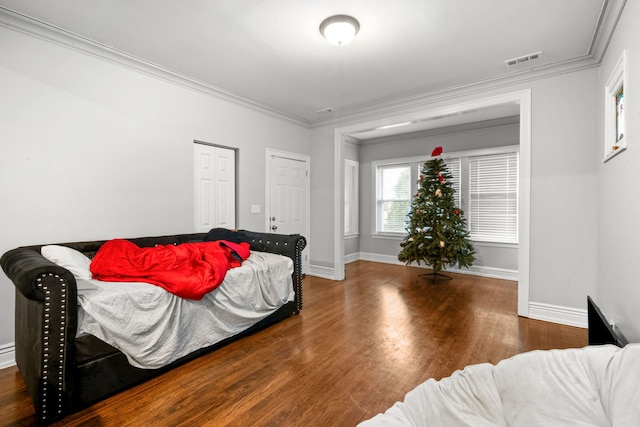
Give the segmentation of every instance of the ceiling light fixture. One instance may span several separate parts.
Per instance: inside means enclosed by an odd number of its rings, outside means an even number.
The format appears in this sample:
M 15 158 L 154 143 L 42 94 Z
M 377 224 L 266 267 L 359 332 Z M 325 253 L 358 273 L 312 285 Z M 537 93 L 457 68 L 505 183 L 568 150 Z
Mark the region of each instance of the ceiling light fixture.
M 319 25 L 320 33 L 331 43 L 340 46 L 349 43 L 358 32 L 360 28 L 360 23 L 354 18 L 347 15 L 336 15 L 327 18 Z

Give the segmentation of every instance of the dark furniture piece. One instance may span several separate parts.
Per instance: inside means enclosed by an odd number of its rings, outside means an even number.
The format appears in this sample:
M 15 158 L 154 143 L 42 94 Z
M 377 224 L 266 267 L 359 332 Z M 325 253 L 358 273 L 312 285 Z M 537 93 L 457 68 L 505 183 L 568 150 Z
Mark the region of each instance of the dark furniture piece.
M 77 291 L 75 278 L 68 270 L 45 259 L 40 252 L 41 245 L 21 247 L 8 251 L 0 260 L 3 270 L 16 286 L 15 317 L 15 346 L 16 362 L 25 382 L 39 419 L 45 423 L 53 422 L 133 385 L 160 374 L 174 367 L 236 339 L 272 324 L 300 311 L 302 307 L 302 288 L 301 253 L 306 245 L 306 239 L 299 235 L 285 235 L 221 229 L 214 229 L 209 233 L 185 234 L 128 239 L 141 247 L 192 242 L 207 240 L 225 240 L 250 243 L 251 250 L 276 253 L 293 259 L 294 271 L 292 275 L 295 300 L 286 304 L 268 317 L 241 333 L 184 357 L 160 369 L 151 370 L 132 367 L 122 352 L 91 335 L 76 338 L 77 320 Z M 58 244 L 78 250 L 91 258 L 105 241 L 89 241 Z
M 619 347 L 624 347 L 629 343 L 622 333 L 612 326 L 600 309 L 595 303 L 591 297 L 587 295 L 588 334 L 588 341 L 589 345 L 596 345 L 613 344 Z

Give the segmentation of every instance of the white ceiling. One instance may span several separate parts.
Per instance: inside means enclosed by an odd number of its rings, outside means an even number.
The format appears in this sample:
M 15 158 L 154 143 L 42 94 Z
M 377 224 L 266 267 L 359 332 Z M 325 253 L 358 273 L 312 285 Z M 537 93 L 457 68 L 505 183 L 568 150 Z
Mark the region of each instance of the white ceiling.
M 593 58 L 593 45 L 601 30 L 600 22 L 611 0 L 240 0 L 185 0 L 175 1 L 141 0 L 0 0 L 0 6 L 158 65 L 240 98 L 271 108 L 309 124 L 320 122 L 332 115 L 343 116 L 392 101 L 508 76 L 516 73 Z M 349 14 L 360 20 L 361 30 L 351 44 L 339 47 L 330 44 L 319 34 L 320 21 L 333 14 Z M 539 60 L 509 68 L 505 60 L 539 51 L 543 52 Z M 327 108 L 333 109 L 335 113 L 316 113 Z

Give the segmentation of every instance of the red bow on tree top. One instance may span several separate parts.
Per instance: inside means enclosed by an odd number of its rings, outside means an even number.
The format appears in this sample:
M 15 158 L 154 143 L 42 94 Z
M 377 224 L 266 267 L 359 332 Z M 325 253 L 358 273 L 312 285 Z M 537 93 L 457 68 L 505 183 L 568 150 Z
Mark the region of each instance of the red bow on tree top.
M 433 149 L 431 156 L 434 157 L 441 155 L 443 151 L 441 146 L 439 146 Z

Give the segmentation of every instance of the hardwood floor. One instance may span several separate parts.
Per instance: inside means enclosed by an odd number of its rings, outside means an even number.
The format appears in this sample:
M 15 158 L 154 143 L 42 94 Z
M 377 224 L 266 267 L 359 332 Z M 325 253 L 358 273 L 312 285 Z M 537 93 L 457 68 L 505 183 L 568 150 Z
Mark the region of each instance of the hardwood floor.
M 431 377 L 442 378 L 469 364 L 485 362 L 494 363 L 521 352 L 536 349 L 579 347 L 587 345 L 587 330 L 521 318 L 516 315 L 517 287 L 515 282 L 449 273 L 455 279 L 437 282 L 420 276 L 424 269 L 359 261 L 347 265 L 347 279 L 341 283 L 309 276 L 304 279 L 305 305 L 300 314 L 200 358 L 66 418 L 56 425 L 80 426 L 352 426 L 385 410 L 412 388 Z M 34 411 L 17 368 L 0 369 L 0 425 L 36 425 Z

